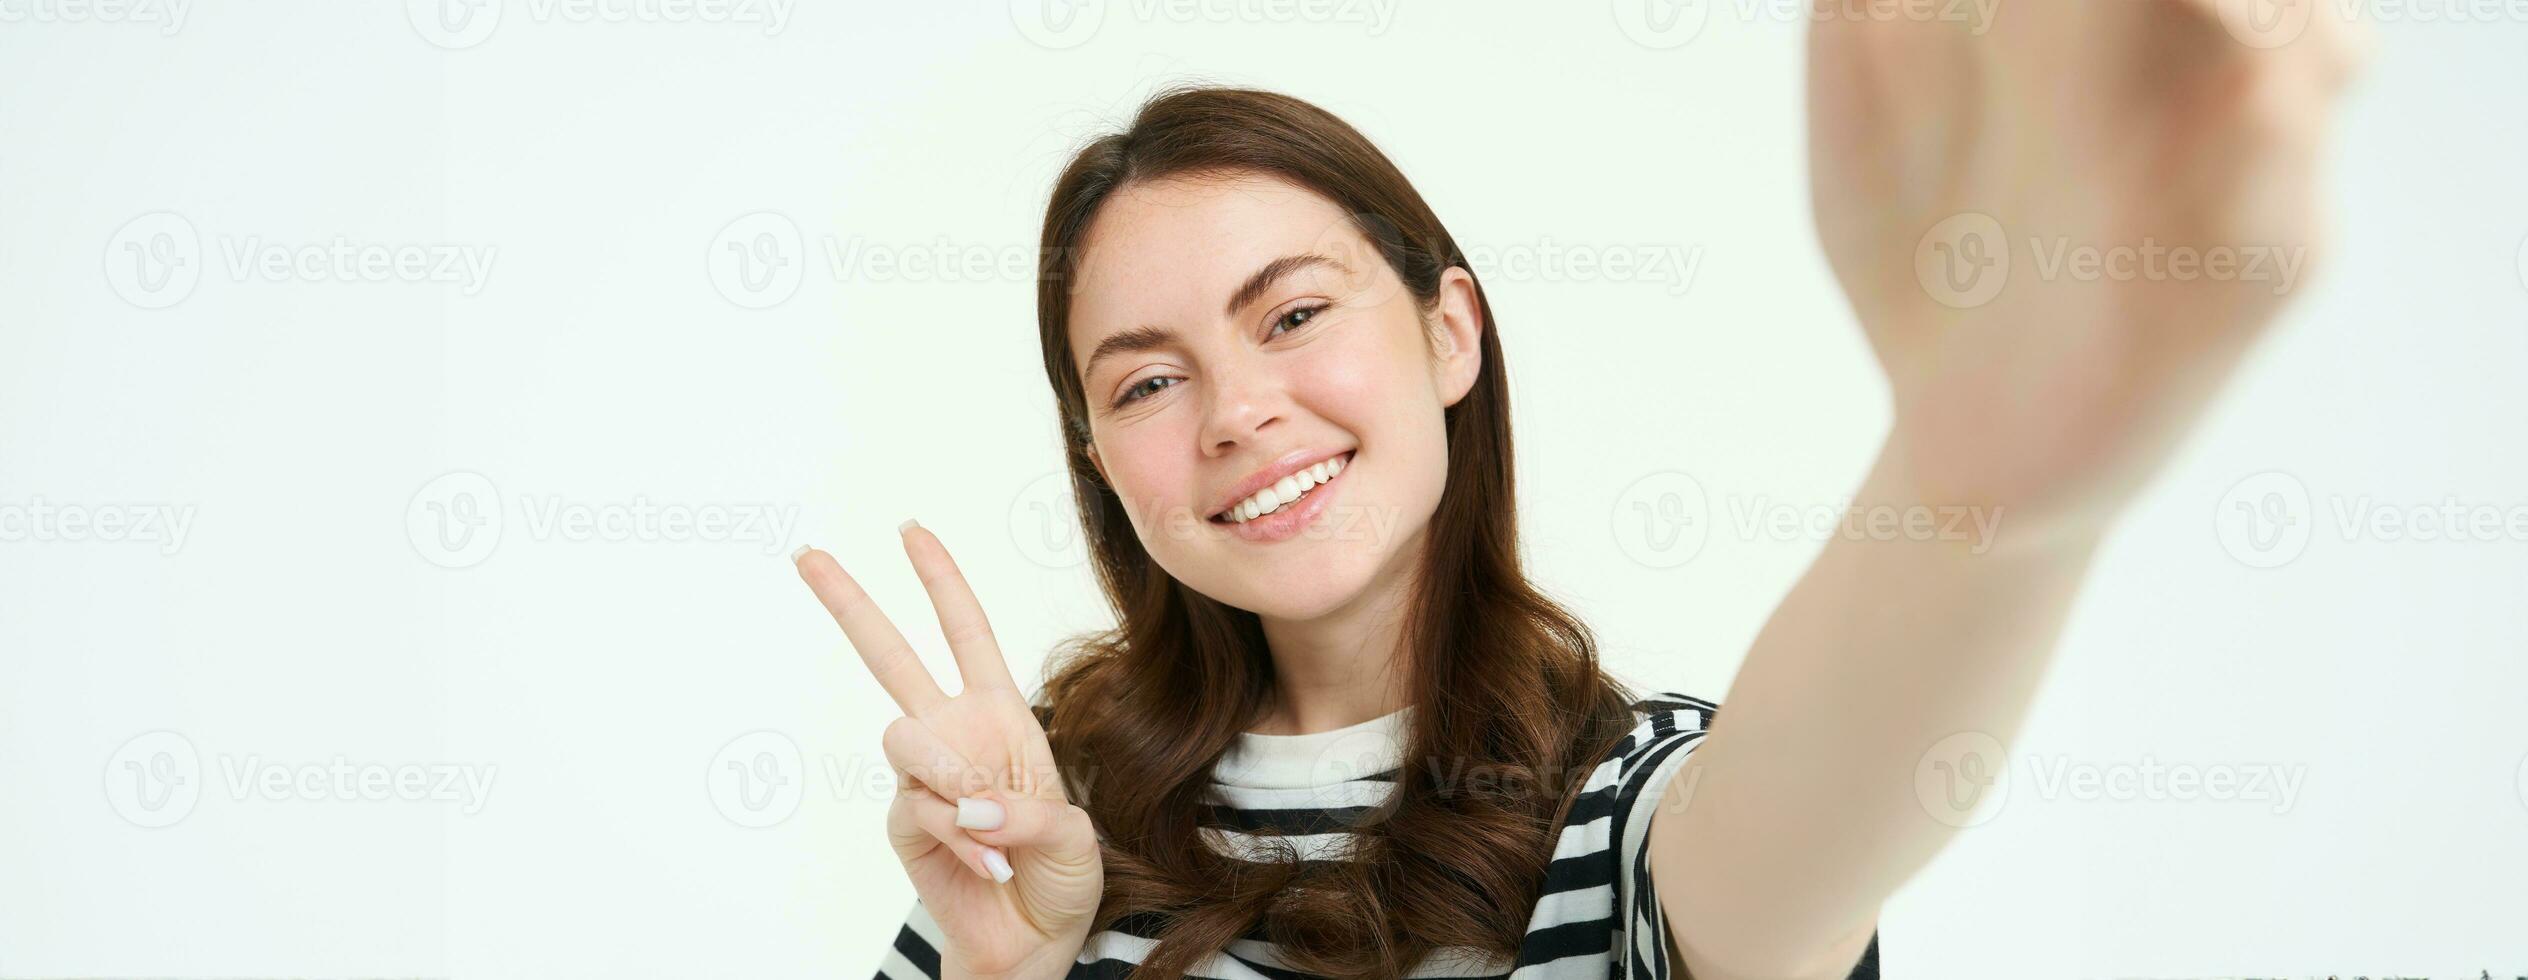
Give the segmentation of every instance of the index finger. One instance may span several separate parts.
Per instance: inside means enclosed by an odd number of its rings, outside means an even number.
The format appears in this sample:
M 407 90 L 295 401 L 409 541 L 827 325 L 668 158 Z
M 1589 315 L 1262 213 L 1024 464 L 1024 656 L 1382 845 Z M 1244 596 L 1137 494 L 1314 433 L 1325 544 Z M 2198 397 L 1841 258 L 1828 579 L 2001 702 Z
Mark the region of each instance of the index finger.
M 878 682 L 906 714 L 920 714 L 947 698 L 909 644 L 865 592 L 827 552 L 805 546 L 793 557 L 799 574 L 833 616 Z
M 955 657 L 966 690 L 1015 688 L 1015 684 L 994 639 L 984 613 L 971 588 L 941 542 L 929 530 L 910 520 L 900 530 L 907 553 L 932 601 L 941 627 Z

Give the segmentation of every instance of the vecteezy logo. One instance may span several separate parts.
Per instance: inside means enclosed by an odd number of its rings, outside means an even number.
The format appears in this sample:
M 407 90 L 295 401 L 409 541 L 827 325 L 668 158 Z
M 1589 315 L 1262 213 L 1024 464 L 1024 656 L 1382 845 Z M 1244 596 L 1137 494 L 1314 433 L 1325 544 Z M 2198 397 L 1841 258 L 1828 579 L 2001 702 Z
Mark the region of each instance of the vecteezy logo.
M 1312 759 L 1307 783 L 1314 788 L 1306 805 L 1321 812 L 1326 821 L 1349 827 L 1362 827 L 1382 819 L 1388 812 L 1384 805 L 1395 783 L 1370 778 L 1396 769 L 1399 764 L 1399 739 L 1406 736 L 1376 728 L 1344 734 L 1323 747 Z M 1462 777 L 1464 773 L 1451 773 L 1450 777 Z
M 408 18 L 415 31 L 429 43 L 448 49 L 470 48 L 487 40 L 499 23 L 501 11 L 500 0 L 406 0 Z
M 2225 28 L 2241 43 L 2257 48 L 2276 48 L 2296 40 L 2308 27 L 2319 0 L 2218 0 L 2218 15 Z
M 1618 28 L 1635 44 L 1654 49 L 1670 49 L 1682 46 L 1694 40 L 1706 26 L 1710 13 L 1710 0 L 1612 0 L 1611 9 Z
M 1960 309 L 1977 308 L 1991 301 L 2005 285 L 2011 271 L 2007 236 L 1999 221 L 1983 213 L 1967 212 L 1951 216 L 1932 227 L 1918 243 L 1915 259 L 1917 278 L 1928 296 L 1945 305 Z
M 710 278 L 721 295 L 733 304 L 745 309 L 764 309 L 780 305 L 795 293 L 804 277 L 805 253 L 799 228 L 787 216 L 767 210 L 747 215 L 730 222 L 713 238 L 707 259 Z
M 1007 517 L 1010 539 L 1020 553 L 1041 566 L 1056 569 L 1077 567 L 1086 560 L 1086 544 L 1077 521 L 1068 470 L 1053 470 L 1033 480 L 1012 500 Z
M 408 537 L 416 552 L 432 564 L 445 568 L 466 568 L 486 560 L 498 545 L 502 530 L 502 513 L 496 488 L 486 477 L 476 473 L 459 471 L 442 475 L 425 484 L 409 501 L 406 517 Z
M 146 310 L 170 307 L 190 296 L 202 273 L 200 240 L 191 222 L 174 212 L 158 212 L 140 216 L 122 226 L 107 244 L 104 256 L 104 272 L 110 288 L 125 301 Z
M 2515 779 L 2515 787 L 2523 808 L 2528 808 L 2528 755 L 2523 755 L 2517 768 Z
M 1105 0 L 1009 0 L 1009 12 L 1013 24 L 1028 41 L 1044 48 L 1056 50 L 1071 48 L 1085 43 L 1095 35 L 1102 24 L 1106 5 Z
M 104 787 L 108 803 L 124 820 L 143 828 L 162 828 L 183 820 L 195 806 L 201 793 L 201 766 L 194 745 L 182 735 L 166 731 L 155 731 L 134 737 L 122 745 L 105 764 Z
M 1618 545 L 1634 562 L 1653 569 L 1675 568 L 1695 559 L 1706 543 L 1710 534 L 1709 501 L 1699 483 L 1686 474 L 1670 471 L 1650 474 L 1632 483 L 1616 498 L 1612 513 L 1613 534 Z
M 1928 815 L 1948 826 L 1963 828 L 1987 823 L 2000 813 L 2009 796 L 2008 759 L 2004 746 L 1992 736 L 1979 732 L 1962 732 L 1947 737 L 1936 743 L 1917 761 L 1916 788 L 1918 800 Z
M 716 808 L 727 820 L 753 830 L 773 826 L 787 820 L 797 809 L 804 794 L 804 769 L 801 752 L 795 742 L 781 732 L 765 730 L 740 735 L 723 746 L 713 757 L 706 773 L 707 792 Z
M 2518 274 L 2523 289 L 2528 289 L 2528 237 L 2523 237 L 2520 244 L 2516 260 Z
M 2216 533 L 2225 552 L 2251 568 L 2273 568 L 2288 564 L 2304 553 L 2315 527 L 2309 492 L 2301 482 L 2289 474 L 2277 471 L 2257 474 L 2239 481 L 2220 499 L 2215 513 Z

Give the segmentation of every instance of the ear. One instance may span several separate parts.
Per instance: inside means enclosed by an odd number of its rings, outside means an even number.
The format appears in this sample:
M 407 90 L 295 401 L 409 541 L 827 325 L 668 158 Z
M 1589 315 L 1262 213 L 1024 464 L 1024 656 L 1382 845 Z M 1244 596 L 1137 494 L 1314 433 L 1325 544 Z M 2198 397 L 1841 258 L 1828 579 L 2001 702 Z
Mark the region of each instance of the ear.
M 1101 483 L 1109 487 L 1113 485 L 1102 465 L 1102 461 L 1098 455 L 1095 444 L 1091 442 L 1084 446 L 1085 453 L 1095 469 Z
M 1441 276 L 1436 312 L 1434 380 L 1446 406 L 1454 406 L 1469 392 L 1482 369 L 1481 339 L 1485 325 L 1476 285 L 1470 273 L 1462 267 L 1451 266 Z

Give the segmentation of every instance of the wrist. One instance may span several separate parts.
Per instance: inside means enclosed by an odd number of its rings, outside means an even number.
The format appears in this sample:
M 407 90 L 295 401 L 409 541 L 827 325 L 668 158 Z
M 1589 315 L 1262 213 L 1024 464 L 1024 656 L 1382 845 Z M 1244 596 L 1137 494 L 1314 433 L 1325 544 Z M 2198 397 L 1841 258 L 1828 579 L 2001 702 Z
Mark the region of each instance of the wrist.
M 2123 507 L 2126 497 L 2079 481 L 2053 483 L 2026 480 L 2011 472 L 2014 461 L 1951 452 L 1929 453 L 1901 426 L 1892 428 L 1853 499 L 1854 518 L 1877 536 L 1931 544 L 1972 556 L 2082 558 L 2093 552 Z
M 1050 943 L 1031 954 L 1019 963 L 1003 970 L 981 971 L 966 967 L 951 953 L 942 949 L 940 968 L 941 980 L 1059 980 L 1068 976 L 1080 950 L 1084 945 L 1085 935 Z

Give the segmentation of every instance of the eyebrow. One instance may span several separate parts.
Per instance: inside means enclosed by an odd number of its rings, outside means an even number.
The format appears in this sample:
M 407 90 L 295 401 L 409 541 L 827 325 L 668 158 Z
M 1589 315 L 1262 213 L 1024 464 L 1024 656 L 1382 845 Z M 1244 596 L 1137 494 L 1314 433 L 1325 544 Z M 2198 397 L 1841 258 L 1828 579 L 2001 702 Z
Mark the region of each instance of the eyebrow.
M 1300 270 L 1321 265 L 1345 272 L 1350 271 L 1342 262 L 1322 254 L 1304 253 L 1273 259 L 1249 276 L 1231 296 L 1224 309 L 1225 314 L 1233 316 L 1242 308 L 1255 301 L 1282 279 Z M 1081 369 L 1083 377 L 1091 375 L 1099 362 L 1109 357 L 1150 350 L 1168 345 L 1177 339 L 1175 332 L 1162 327 L 1145 325 L 1120 331 L 1101 339 Z
M 1093 376 L 1095 367 L 1100 361 L 1109 357 L 1155 349 L 1176 341 L 1176 335 L 1173 331 L 1155 326 L 1140 326 L 1117 332 L 1101 340 L 1082 369 L 1083 378 Z
M 1224 310 L 1225 314 L 1234 316 L 1238 311 L 1261 296 L 1281 279 L 1304 268 L 1320 265 L 1330 266 L 1339 271 L 1349 271 L 1339 261 L 1321 254 L 1304 253 L 1278 258 L 1267 263 L 1253 274 L 1233 293 Z

